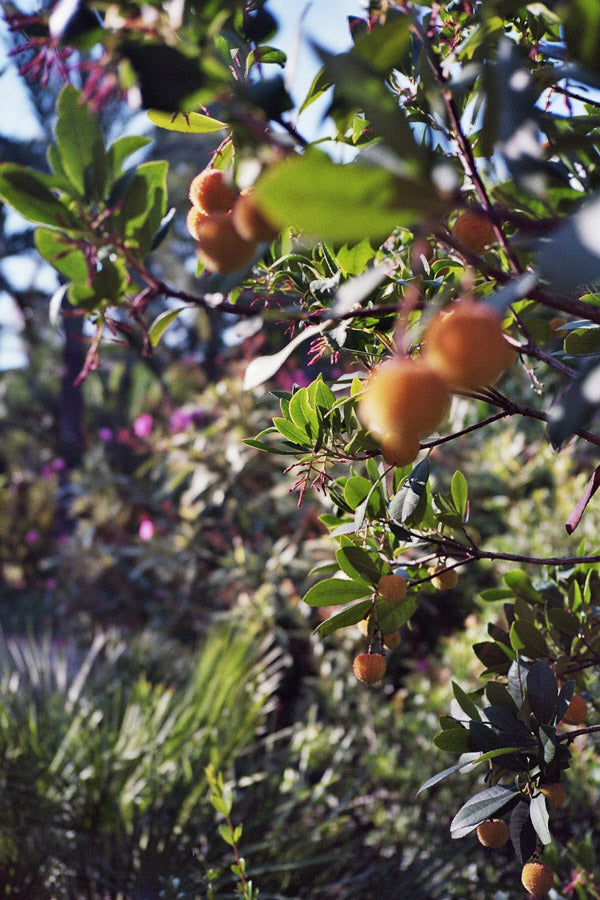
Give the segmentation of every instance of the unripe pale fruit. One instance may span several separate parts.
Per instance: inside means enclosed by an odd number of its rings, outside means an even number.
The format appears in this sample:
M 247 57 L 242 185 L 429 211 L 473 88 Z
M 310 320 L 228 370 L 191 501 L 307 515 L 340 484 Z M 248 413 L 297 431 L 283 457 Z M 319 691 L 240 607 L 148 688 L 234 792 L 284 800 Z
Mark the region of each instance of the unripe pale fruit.
M 424 362 L 407 358 L 393 357 L 377 367 L 369 377 L 359 404 L 359 414 L 366 427 L 383 440 L 389 433 L 419 436 L 430 432 L 438 426 L 445 414 L 449 399 L 448 390 L 443 378 Z
M 398 631 L 390 633 L 383 635 L 383 642 L 386 648 L 392 650 L 398 647 L 401 641 L 400 633 Z
M 353 670 L 355 675 L 359 681 L 369 684 L 377 682 L 381 680 L 386 670 L 386 664 L 384 656 L 376 653 L 372 654 L 367 653 L 357 654 L 353 662 Z
M 477 836 L 480 843 L 484 846 L 490 848 L 498 848 L 503 846 L 507 843 L 509 835 L 509 831 L 505 822 L 501 819 L 489 819 L 481 823 L 477 828 Z
M 524 888 L 537 897 L 542 896 L 549 891 L 552 886 L 554 878 L 552 869 L 547 864 L 538 862 L 530 862 L 523 866 L 521 879 Z
M 418 437 L 411 435 L 406 435 L 396 434 L 389 432 L 382 440 L 382 455 L 387 463 L 400 467 L 407 465 L 414 460 L 420 451 L 420 443 Z
M 488 217 L 482 213 L 472 210 L 467 210 L 458 217 L 453 226 L 451 232 L 458 242 L 475 253 L 481 254 L 486 246 L 496 241 L 496 237 L 491 223 Z
M 560 783 L 549 783 L 551 784 L 540 785 L 540 791 L 546 798 L 549 808 L 558 808 L 562 807 L 566 799 L 566 788 Z
M 444 571 L 442 566 L 432 566 L 427 569 L 428 575 L 433 575 L 431 583 L 437 590 L 448 590 L 453 589 L 457 586 L 458 580 L 458 574 L 455 569 Z
M 561 721 L 566 724 L 573 725 L 580 725 L 585 722 L 587 715 L 587 703 L 581 695 L 575 694 L 572 699 L 563 716 Z
M 193 205 L 203 212 L 209 214 L 230 211 L 236 199 L 236 194 L 226 183 L 223 173 L 218 169 L 207 168 L 194 177 L 190 185 L 189 198 Z
M 198 227 L 201 221 L 205 220 L 209 216 L 193 205 L 189 211 L 186 220 L 186 225 L 189 232 L 194 239 L 198 240 Z
M 370 616 L 368 618 L 360 620 L 357 624 L 358 629 L 362 635 L 366 637 L 369 636 L 369 626 Z
M 233 223 L 231 215 L 222 213 L 208 216 L 203 220 L 199 222 L 197 227 L 198 255 L 202 262 L 212 271 L 224 274 L 229 274 L 237 271 L 250 263 L 254 256 L 257 247 L 254 243 L 245 241 L 238 233 Z
M 406 579 L 401 575 L 389 574 L 380 577 L 377 587 L 379 592 L 383 598 L 389 602 L 399 602 L 403 600 L 406 595 L 408 583 Z
M 232 213 L 235 226 L 241 236 L 246 240 L 258 243 L 272 241 L 280 231 L 266 219 L 256 204 L 255 195 L 253 189 L 245 189 L 240 195 L 235 202 Z
M 462 301 L 452 306 L 451 311 L 438 314 L 431 321 L 425 332 L 425 359 L 434 370 L 451 385 L 458 388 L 474 389 L 490 385 L 515 361 L 517 355 L 507 341 L 503 331 L 501 320 L 494 310 L 485 303 L 473 301 Z

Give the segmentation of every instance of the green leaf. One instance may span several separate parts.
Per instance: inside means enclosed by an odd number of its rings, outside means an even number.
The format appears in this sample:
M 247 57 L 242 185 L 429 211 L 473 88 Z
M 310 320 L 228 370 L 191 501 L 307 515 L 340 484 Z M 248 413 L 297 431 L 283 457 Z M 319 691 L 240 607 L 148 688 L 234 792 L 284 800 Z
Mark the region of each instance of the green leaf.
M 463 753 L 475 750 L 472 744 L 470 735 L 468 730 L 462 727 L 448 729 L 441 732 L 432 739 L 435 746 L 442 750 L 455 753 Z
M 359 241 L 366 237 L 383 239 L 397 226 L 408 225 L 439 206 L 434 193 L 423 184 L 356 161 L 345 165 L 335 164 L 328 156 L 313 150 L 302 156 L 295 156 L 270 167 L 256 184 L 257 200 L 269 219 L 283 227 L 291 226 L 311 237 L 340 243 Z
M 548 825 L 549 820 L 545 795 L 540 792 L 533 797 L 530 803 L 530 817 L 534 828 L 541 842 L 545 845 L 549 844 L 552 840 Z
M 361 548 L 354 546 L 346 546 L 339 549 L 336 554 L 336 558 L 340 569 L 352 578 L 357 579 L 363 579 L 375 585 L 381 574 L 381 566 L 375 553 L 369 553 Z
M 337 578 L 330 578 L 322 581 L 313 586 L 304 597 L 304 601 L 310 606 L 321 606 L 342 605 L 364 597 L 371 591 L 366 583 Z
M 322 96 L 332 85 L 331 79 L 322 67 L 315 77 L 303 102 L 299 110 L 300 114 Z
M 305 431 L 289 420 L 281 417 L 274 417 L 273 424 L 284 438 L 292 443 L 302 447 L 307 447 L 313 444 Z
M 485 691 L 489 702 L 493 707 L 500 707 L 509 711 L 515 716 L 519 709 L 505 686 L 499 682 L 489 681 L 486 685 Z
M 473 702 L 459 685 L 453 681 L 452 684 L 453 692 L 456 700 L 463 712 L 471 719 L 480 721 L 481 717 L 479 711 Z
M 480 599 L 485 602 L 494 602 L 507 599 L 513 596 L 515 594 L 512 590 L 505 588 L 489 588 L 481 591 L 479 595 Z
M 164 333 L 171 323 L 176 320 L 180 313 L 189 307 L 186 306 L 162 312 L 152 323 L 148 331 L 148 335 L 151 345 L 156 348 Z
M 151 139 L 147 137 L 139 135 L 128 135 L 119 138 L 113 142 L 107 151 L 107 166 L 111 181 L 119 177 L 122 173 L 122 164 L 129 156 L 151 143 Z
M 34 243 L 41 256 L 46 260 L 58 271 L 72 281 L 86 281 L 90 276 L 90 271 L 84 253 L 77 244 L 66 236 L 57 231 L 44 228 L 37 228 L 34 235 Z
M 520 792 L 514 789 L 500 785 L 496 785 L 473 796 L 462 806 L 453 819 L 450 826 L 451 836 L 455 838 L 461 838 L 474 830 L 477 826 L 507 805 L 510 800 L 519 796 Z
M 248 364 L 244 377 L 243 390 L 251 390 L 268 380 L 278 371 L 297 346 L 308 339 L 322 333 L 322 325 L 314 325 L 306 328 L 298 334 L 281 350 L 274 354 L 267 356 L 257 357 Z
M 377 601 L 377 609 L 379 625 L 383 633 L 390 633 L 399 629 L 414 615 L 418 606 L 416 595 L 408 595 L 401 603 L 387 603 L 381 600 Z
M 564 340 L 564 350 L 567 354 L 574 355 L 584 355 L 597 354 L 600 347 L 600 325 L 591 325 L 584 328 L 576 329 L 567 333 Z
M 50 187 L 53 183 L 52 179 L 34 170 L 12 163 L 2 163 L 0 167 L 0 198 L 28 220 L 37 223 L 68 230 L 79 229 L 79 224 L 65 206 L 51 192 Z
M 226 824 L 221 824 L 219 827 L 219 832 L 221 836 L 228 844 L 232 846 L 234 842 L 233 834 L 231 828 Z
M 577 60 L 596 74 L 600 74 L 600 62 L 598 58 L 598 47 L 600 43 L 600 6 L 596 0 L 572 0 L 562 8 L 567 14 L 564 23 L 564 34 L 568 50 L 571 57 Z
M 595 358 L 587 361 L 581 368 L 568 388 L 558 399 L 549 411 L 549 419 L 547 427 L 547 432 L 554 449 L 559 450 L 570 437 L 578 430 L 586 427 L 600 404 L 600 366 Z M 577 262 L 572 263 L 577 269 Z
M 394 523 L 403 524 L 414 513 L 425 494 L 430 469 L 428 459 L 426 458 L 415 466 L 392 500 L 389 506 L 389 514 Z
M 364 618 L 370 609 L 371 604 L 371 600 L 367 599 L 350 606 L 338 613 L 330 617 L 323 622 L 319 624 L 315 630 L 323 638 L 333 633 L 338 629 L 356 624 Z
M 528 656 L 533 659 L 547 658 L 551 655 L 549 649 L 543 636 L 539 630 L 529 622 L 521 619 L 513 622 L 510 631 L 511 646 L 517 651 L 524 650 L 524 655 Z
M 512 811 L 509 820 L 509 831 L 511 839 L 519 865 L 523 865 L 535 851 L 537 844 L 537 840 L 535 831 L 531 822 L 529 801 L 521 800 L 516 805 Z
M 467 761 L 461 761 L 434 775 L 418 788 L 417 795 L 438 783 L 445 778 L 454 773 L 463 769 L 471 769 L 485 761 L 506 755 L 514 752 L 513 748 L 502 748 L 479 755 L 475 753 L 469 754 L 474 758 Z
M 152 240 L 161 223 L 166 211 L 167 196 L 166 191 L 166 178 L 168 166 L 167 161 L 153 161 L 139 165 L 125 190 L 121 206 L 114 214 L 113 221 L 119 233 L 129 240 L 137 243 L 141 255 L 145 255 L 151 246 Z
M 509 572 L 504 576 L 504 580 L 507 585 L 513 592 L 515 596 L 534 603 L 540 602 L 541 598 L 539 592 L 534 589 L 529 575 L 520 569 L 516 569 Z
M 540 724 L 546 724 L 553 720 L 556 708 L 558 693 L 556 678 L 552 670 L 548 664 L 542 661 L 538 661 L 532 665 L 527 674 L 526 680 L 527 696 L 531 710 Z
M 294 423 L 306 432 L 314 441 L 317 437 L 319 432 L 319 420 L 315 410 L 311 405 L 307 388 L 300 388 L 291 398 L 289 404 L 289 415 Z
M 468 497 L 468 487 L 466 479 L 462 472 L 457 470 L 453 476 L 451 484 L 451 491 L 453 500 L 457 511 L 464 521 L 467 509 Z
M 71 85 L 65 85 L 60 92 L 57 102 L 57 112 L 58 116 L 55 128 L 56 141 L 63 168 L 73 186 L 81 197 L 101 199 L 104 194 L 107 173 L 106 156 L 98 116 L 92 113 L 88 105 L 81 103 L 81 92 Z
M 213 133 L 228 128 L 228 124 L 202 114 L 196 112 L 182 113 L 183 112 L 174 113 L 164 112 L 152 109 L 147 112 L 148 117 L 153 124 L 166 130 L 190 134 L 191 133 Z

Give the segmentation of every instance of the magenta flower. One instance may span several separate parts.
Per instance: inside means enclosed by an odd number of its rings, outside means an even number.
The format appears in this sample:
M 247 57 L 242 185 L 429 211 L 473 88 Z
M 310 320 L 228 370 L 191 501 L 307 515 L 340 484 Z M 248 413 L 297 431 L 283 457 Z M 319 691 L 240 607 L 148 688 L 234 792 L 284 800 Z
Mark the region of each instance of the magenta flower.
M 136 436 L 141 438 L 148 437 L 151 433 L 153 428 L 154 422 L 153 416 L 147 413 L 141 415 L 134 420 L 133 426 L 133 430 Z

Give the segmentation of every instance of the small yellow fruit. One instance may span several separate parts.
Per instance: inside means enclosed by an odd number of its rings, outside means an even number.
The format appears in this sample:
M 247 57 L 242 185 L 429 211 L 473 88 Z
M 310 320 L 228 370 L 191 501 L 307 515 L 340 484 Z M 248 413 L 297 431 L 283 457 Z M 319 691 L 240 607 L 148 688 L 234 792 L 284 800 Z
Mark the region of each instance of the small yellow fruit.
M 201 211 L 208 214 L 217 213 L 224 213 L 230 211 L 236 199 L 236 194 L 226 183 L 223 173 L 218 169 L 207 168 L 194 177 L 190 185 L 189 196 L 191 203 Z
M 361 653 L 356 656 L 353 662 L 353 670 L 356 677 L 359 681 L 369 684 L 377 682 L 381 680 L 386 670 L 386 663 L 383 655 L 375 653 L 371 654 L 367 653 Z
M 451 230 L 453 237 L 466 248 L 480 255 L 486 246 L 497 241 L 491 222 L 485 214 L 472 210 L 467 210 L 459 216 Z
M 523 866 L 521 879 L 524 888 L 537 897 L 542 896 L 549 891 L 552 886 L 554 878 L 552 869 L 547 864 L 538 862 L 530 862 Z
M 505 822 L 501 819 L 489 819 L 481 823 L 477 828 L 477 836 L 480 843 L 484 846 L 490 848 L 498 848 L 503 846 L 507 843 L 509 835 L 509 831 Z
M 358 629 L 362 635 L 366 637 L 369 636 L 369 627 L 370 617 L 366 617 L 368 618 L 361 619 L 357 624 Z
M 377 585 L 378 591 L 386 601 L 394 603 L 402 601 L 406 595 L 408 584 L 407 580 L 401 575 L 389 574 L 380 577 Z
M 366 427 L 382 439 L 389 435 L 413 435 L 418 436 L 429 433 L 438 426 L 445 414 L 450 399 L 444 379 L 422 360 L 417 361 L 409 358 L 394 357 L 375 368 L 368 379 L 365 390 L 359 401 L 359 415 Z
M 391 633 L 385 634 L 383 636 L 383 642 L 386 648 L 392 650 L 396 648 L 400 645 L 401 641 L 400 632 L 396 631 Z
M 450 590 L 456 588 L 458 581 L 458 574 L 455 569 L 444 571 L 444 566 L 432 566 L 427 569 L 427 573 L 432 576 L 431 583 L 437 590 Z
M 414 460 L 420 451 L 420 443 L 417 436 L 396 434 L 390 432 L 382 439 L 382 453 L 385 461 L 390 464 L 399 467 L 407 465 Z
M 268 221 L 257 206 L 253 189 L 249 188 L 242 191 L 234 205 L 232 213 L 235 226 L 241 236 L 246 240 L 258 243 L 272 241 L 280 231 Z
M 585 722 L 587 715 L 587 703 L 581 695 L 575 694 L 572 699 L 563 716 L 561 721 L 566 724 L 573 725 L 580 725 Z
M 566 790 L 563 784 L 559 783 L 552 783 L 548 784 L 540 785 L 540 791 L 546 798 L 549 808 L 558 808 L 562 807 L 566 799 Z
M 490 385 L 515 361 L 517 355 L 507 341 L 503 331 L 501 319 L 490 306 L 482 302 L 464 300 L 451 306 L 450 312 L 442 312 L 432 319 L 425 333 L 425 359 L 434 370 L 451 385 L 459 388 L 474 389 Z
M 245 241 L 238 233 L 234 225 L 230 214 L 219 213 L 208 216 L 197 224 L 198 255 L 202 262 L 212 271 L 224 274 L 230 274 L 239 270 L 250 263 L 254 256 L 257 247 L 254 243 Z

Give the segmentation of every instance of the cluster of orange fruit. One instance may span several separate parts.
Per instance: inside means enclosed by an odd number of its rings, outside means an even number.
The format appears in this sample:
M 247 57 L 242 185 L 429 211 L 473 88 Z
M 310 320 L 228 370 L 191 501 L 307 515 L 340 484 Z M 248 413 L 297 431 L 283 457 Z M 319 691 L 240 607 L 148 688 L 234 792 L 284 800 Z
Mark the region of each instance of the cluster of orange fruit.
M 280 231 L 265 218 L 256 203 L 253 188 L 248 188 L 238 193 L 231 188 L 220 170 L 209 167 L 200 172 L 191 182 L 189 196 L 192 205 L 187 216 L 187 229 L 198 243 L 198 256 L 209 270 L 223 274 L 230 274 L 239 270 L 251 262 L 260 243 L 273 240 Z
M 515 360 L 516 354 L 505 337 L 500 316 L 486 303 L 470 300 L 463 300 L 452 305 L 449 311 L 441 311 L 434 316 L 425 330 L 423 355 L 418 359 L 394 356 L 375 368 L 369 377 L 359 405 L 359 413 L 362 421 L 381 443 L 384 459 L 398 467 L 413 462 L 419 451 L 421 438 L 438 427 L 447 410 L 451 391 L 479 389 L 491 385 Z
M 381 653 L 368 652 L 358 654 L 353 661 L 353 671 L 358 680 L 364 683 L 371 684 L 378 682 L 383 678 L 386 670 L 386 663 L 385 656 Z M 377 590 L 380 596 L 389 603 L 400 603 L 406 596 L 408 588 L 408 580 L 401 575 L 395 574 L 387 574 L 380 577 L 377 586 Z M 432 585 L 440 590 L 448 590 L 456 587 L 458 580 L 458 575 L 454 569 L 449 570 L 442 565 L 429 567 L 428 574 L 433 576 L 431 580 Z M 399 646 L 401 640 L 399 631 L 381 634 L 383 645 L 388 649 L 392 650 Z M 364 636 L 369 636 L 369 617 L 358 622 L 359 629 Z

